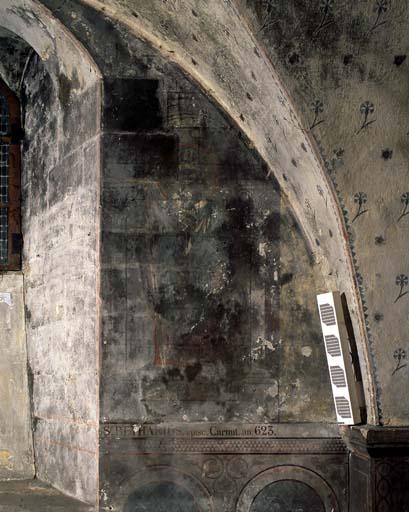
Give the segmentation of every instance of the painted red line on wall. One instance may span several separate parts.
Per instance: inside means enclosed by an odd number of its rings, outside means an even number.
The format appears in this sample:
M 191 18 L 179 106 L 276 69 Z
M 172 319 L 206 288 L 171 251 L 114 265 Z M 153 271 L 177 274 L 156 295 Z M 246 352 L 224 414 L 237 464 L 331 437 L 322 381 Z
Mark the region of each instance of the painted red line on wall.
M 38 420 L 54 422 L 59 422 L 73 424 L 80 426 L 86 426 L 90 427 L 97 428 L 99 427 L 99 423 L 94 421 L 95 420 L 89 420 L 81 419 L 75 420 L 71 418 L 63 417 L 49 417 L 35 416 Z

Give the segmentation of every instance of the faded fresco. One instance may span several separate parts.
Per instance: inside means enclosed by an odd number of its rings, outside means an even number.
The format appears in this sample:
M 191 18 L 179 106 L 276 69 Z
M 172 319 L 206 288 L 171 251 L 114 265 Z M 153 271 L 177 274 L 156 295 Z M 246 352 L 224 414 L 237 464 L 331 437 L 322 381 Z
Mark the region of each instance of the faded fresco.
M 103 244 L 105 305 L 104 312 L 104 368 L 103 409 L 108 419 L 145 422 L 176 421 L 219 421 L 270 422 L 282 419 L 333 419 L 313 293 L 315 289 L 314 272 L 301 236 L 273 177 L 268 178 L 263 164 L 217 110 L 185 80 L 124 79 L 106 81 L 106 108 Z M 305 371 L 314 360 L 315 372 Z M 123 107 L 114 103 L 126 99 Z
M 320 280 L 299 228 L 274 178 L 243 136 L 207 98 L 175 68 L 147 46 L 117 30 L 102 16 L 93 29 L 90 39 L 84 40 L 104 74 L 102 229 L 102 336 L 101 421 L 139 424 L 169 422 L 225 422 L 334 421 L 333 404 L 314 294 L 320 290 Z M 81 18 L 70 20 L 71 27 L 81 36 L 85 22 L 95 22 L 93 11 L 82 8 Z

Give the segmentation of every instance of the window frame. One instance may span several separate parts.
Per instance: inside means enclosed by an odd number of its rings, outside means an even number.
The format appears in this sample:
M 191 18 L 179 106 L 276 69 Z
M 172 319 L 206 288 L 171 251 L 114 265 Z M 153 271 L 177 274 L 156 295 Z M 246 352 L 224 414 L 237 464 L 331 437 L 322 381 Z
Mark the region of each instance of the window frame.
M 20 103 L 17 97 L 0 78 L 0 95 L 5 97 L 7 103 L 9 115 L 9 122 L 8 133 L 5 135 L 0 134 L 0 144 L 6 144 L 9 146 L 8 175 L 8 199 L 7 203 L 0 202 L 0 208 L 8 208 L 8 245 L 7 250 L 8 260 L 6 264 L 0 262 L 0 272 L 11 270 L 21 270 L 21 252 L 22 248 L 21 225 L 21 150 L 20 146 L 21 136 L 21 118 Z

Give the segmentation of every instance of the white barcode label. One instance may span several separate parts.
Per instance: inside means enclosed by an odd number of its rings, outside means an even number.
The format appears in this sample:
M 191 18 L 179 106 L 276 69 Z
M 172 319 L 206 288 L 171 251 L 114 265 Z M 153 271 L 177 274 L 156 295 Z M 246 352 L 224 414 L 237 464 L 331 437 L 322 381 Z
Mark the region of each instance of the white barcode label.
M 321 320 L 325 325 L 329 326 L 336 325 L 336 321 L 334 308 L 330 304 L 326 303 L 319 306 L 321 315 Z
M 317 299 L 325 347 L 336 413 L 338 422 L 344 424 L 355 424 L 360 422 L 360 413 L 357 395 L 357 390 L 349 350 L 349 345 L 339 293 L 327 293 L 318 295 Z

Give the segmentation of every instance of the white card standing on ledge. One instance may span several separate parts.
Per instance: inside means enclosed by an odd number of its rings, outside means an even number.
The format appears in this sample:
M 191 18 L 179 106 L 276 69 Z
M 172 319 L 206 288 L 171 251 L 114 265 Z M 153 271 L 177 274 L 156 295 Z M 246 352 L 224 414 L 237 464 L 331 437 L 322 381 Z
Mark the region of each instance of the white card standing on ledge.
M 338 424 L 351 425 L 360 423 L 361 421 L 357 386 L 350 353 L 350 349 L 347 330 L 345 323 L 341 300 L 339 292 L 332 292 L 318 295 L 317 299 L 325 348 L 329 371 Z

